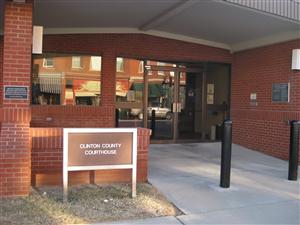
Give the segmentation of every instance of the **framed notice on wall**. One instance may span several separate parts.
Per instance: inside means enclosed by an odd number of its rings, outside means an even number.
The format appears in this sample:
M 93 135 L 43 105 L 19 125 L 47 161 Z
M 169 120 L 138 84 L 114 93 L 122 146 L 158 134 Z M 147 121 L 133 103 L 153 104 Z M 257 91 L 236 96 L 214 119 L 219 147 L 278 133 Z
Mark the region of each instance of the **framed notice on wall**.
M 29 87 L 27 86 L 15 86 L 5 85 L 4 88 L 4 99 L 9 100 L 28 100 L 29 92 Z
M 207 84 L 207 104 L 210 104 L 208 105 L 214 104 L 214 84 Z
M 289 102 L 290 90 L 290 84 L 288 83 L 279 83 L 277 84 L 272 84 L 272 102 Z
M 67 201 L 68 177 L 68 171 L 83 171 L 115 169 L 132 169 L 132 197 L 136 197 L 136 176 L 137 154 L 137 128 L 104 128 L 100 129 L 96 128 L 65 128 L 64 131 L 63 164 L 63 174 L 64 196 L 64 201 Z
M 214 94 L 214 84 L 207 84 L 207 94 Z
M 207 97 L 207 104 L 214 104 L 214 95 L 210 94 L 208 94 Z

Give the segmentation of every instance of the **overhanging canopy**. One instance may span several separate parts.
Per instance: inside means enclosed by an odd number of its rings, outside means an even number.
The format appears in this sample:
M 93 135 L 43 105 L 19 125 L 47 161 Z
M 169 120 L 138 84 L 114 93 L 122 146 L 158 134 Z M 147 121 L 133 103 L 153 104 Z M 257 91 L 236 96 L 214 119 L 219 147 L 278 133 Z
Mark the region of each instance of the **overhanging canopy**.
M 232 51 L 236 51 L 265 45 L 295 39 L 300 37 L 300 20 L 292 19 L 291 18 L 300 18 L 300 4 L 298 0 L 281 1 L 282 5 L 274 4 L 279 1 L 261 0 L 253 0 L 249 6 L 240 4 L 233 4 L 233 2 L 237 3 L 250 2 L 239 0 L 78 0 L 74 1 L 68 0 L 34 0 L 34 24 L 44 26 L 45 33 L 52 34 L 81 33 L 142 33 L 176 39 L 228 49 Z M 252 7 L 267 4 L 269 8 L 263 11 Z M 289 17 L 279 12 L 292 12 L 294 8 L 295 13 Z M 0 0 L 0 11 L 3 6 L 3 0 Z

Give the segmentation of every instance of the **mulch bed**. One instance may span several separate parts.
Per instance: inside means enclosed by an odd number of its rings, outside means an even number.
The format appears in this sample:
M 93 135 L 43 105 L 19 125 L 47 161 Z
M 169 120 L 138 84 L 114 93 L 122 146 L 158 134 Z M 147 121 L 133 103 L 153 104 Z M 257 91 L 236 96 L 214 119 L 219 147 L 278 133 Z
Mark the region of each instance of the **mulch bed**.
M 93 185 L 88 185 L 72 186 L 69 188 L 68 203 L 62 203 L 62 187 L 42 187 L 37 189 L 33 189 L 31 195 L 27 197 L 12 198 L 0 199 L 0 225 L 11 225 L 24 224 L 28 225 L 35 224 L 51 225 L 74 224 L 99 223 L 109 221 L 125 220 L 164 216 L 179 215 L 182 213 L 150 184 L 139 184 L 137 187 L 137 198 L 131 198 L 131 187 L 127 184 L 120 184 L 116 185 L 103 186 Z

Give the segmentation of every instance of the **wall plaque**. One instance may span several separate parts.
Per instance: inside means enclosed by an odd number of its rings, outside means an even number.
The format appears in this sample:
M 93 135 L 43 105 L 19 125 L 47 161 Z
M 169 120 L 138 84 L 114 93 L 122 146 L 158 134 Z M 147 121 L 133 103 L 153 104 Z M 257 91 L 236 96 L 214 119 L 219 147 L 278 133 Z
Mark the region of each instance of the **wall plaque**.
M 275 102 L 289 102 L 289 83 L 281 83 L 277 84 L 272 84 L 272 101 Z
M 28 99 L 29 87 L 27 86 L 4 86 L 4 99 L 13 100 L 26 100 Z

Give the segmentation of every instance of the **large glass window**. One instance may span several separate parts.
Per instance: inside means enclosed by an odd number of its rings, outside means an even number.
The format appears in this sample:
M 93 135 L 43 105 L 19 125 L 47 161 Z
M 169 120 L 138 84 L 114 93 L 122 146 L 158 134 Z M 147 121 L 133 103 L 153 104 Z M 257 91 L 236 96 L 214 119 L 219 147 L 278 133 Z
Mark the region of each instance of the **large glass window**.
M 143 89 L 144 81 L 143 76 L 144 76 L 140 68 L 142 64 L 143 66 L 143 61 L 133 59 L 123 58 L 122 57 L 122 61 L 125 66 L 122 72 L 118 71 L 118 67 L 117 70 L 116 91 L 116 101 L 119 102 L 124 102 L 133 103 L 135 102 L 142 103 L 143 99 Z M 118 61 L 121 58 L 117 58 L 117 63 Z
M 116 106 L 118 109 L 119 122 L 118 127 L 133 127 L 142 126 L 143 112 L 143 100 L 144 80 L 144 76 L 143 71 L 141 68 L 143 65 L 143 61 L 138 60 L 134 59 L 122 58 L 117 58 L 116 79 Z M 121 72 L 121 61 L 123 65 L 123 69 Z
M 32 104 L 47 105 L 85 105 L 98 106 L 101 98 L 101 56 L 58 54 L 51 53 L 49 54 L 38 55 L 34 56 L 33 64 L 32 87 Z M 80 68 L 80 71 L 73 69 L 75 68 Z M 48 70 L 50 66 L 52 70 Z

